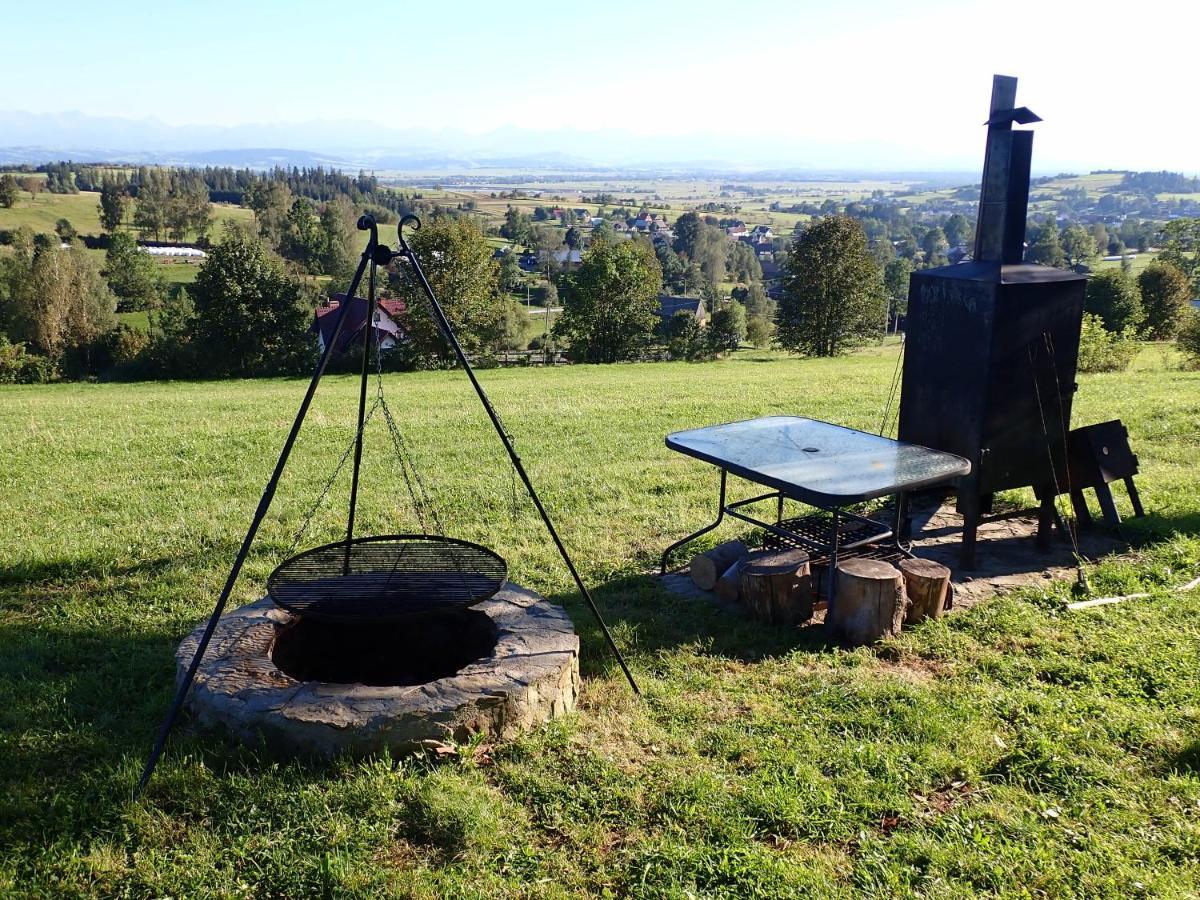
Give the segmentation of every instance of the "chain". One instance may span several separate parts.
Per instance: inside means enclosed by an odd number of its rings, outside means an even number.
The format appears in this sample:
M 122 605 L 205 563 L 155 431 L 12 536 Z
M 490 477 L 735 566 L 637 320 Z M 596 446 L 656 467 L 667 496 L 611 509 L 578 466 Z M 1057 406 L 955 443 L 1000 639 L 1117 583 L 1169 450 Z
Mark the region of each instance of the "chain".
M 508 458 L 510 482 L 510 514 L 512 522 L 516 523 L 519 517 L 519 502 L 516 465 Z M 418 296 L 421 292 L 421 287 L 410 273 L 405 265 L 398 265 L 394 267 L 411 290 Z M 511 446 L 516 450 L 516 440 L 497 410 L 485 399 L 485 404 L 495 417 Z M 400 263 L 407 263 L 407 259 L 401 259 Z M 385 404 L 385 417 L 388 412 Z
M 308 511 L 303 522 L 294 535 L 291 545 L 285 554 L 285 558 L 290 558 L 295 552 L 300 542 L 329 493 L 350 456 L 356 444 L 379 405 L 378 398 L 364 418 L 362 427 L 357 430 L 355 435 L 345 450 L 332 475 L 325 485 L 318 498 Z

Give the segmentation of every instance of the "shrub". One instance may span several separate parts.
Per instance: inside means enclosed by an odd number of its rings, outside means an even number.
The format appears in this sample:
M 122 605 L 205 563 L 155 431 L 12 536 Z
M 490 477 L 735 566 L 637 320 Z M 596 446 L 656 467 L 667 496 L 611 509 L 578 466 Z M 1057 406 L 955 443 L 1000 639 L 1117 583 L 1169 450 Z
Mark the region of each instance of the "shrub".
M 1155 260 L 1137 277 L 1146 316 L 1146 325 L 1151 337 L 1156 340 L 1169 340 L 1176 335 L 1187 311 L 1192 294 L 1188 277 L 1177 267 L 1169 262 Z
M 1079 371 L 1088 373 L 1122 371 L 1128 368 L 1139 349 L 1136 331 L 1131 327 L 1126 327 L 1121 333 L 1107 330 L 1099 316 L 1085 313 L 1081 335 L 1078 367 Z
M 1105 270 L 1093 274 L 1088 281 L 1085 300 L 1085 312 L 1098 316 L 1110 331 L 1119 333 L 1130 327 L 1138 330 L 1146 319 L 1137 282 L 1120 270 Z
M 1193 367 L 1200 367 L 1200 311 L 1194 310 L 1188 311 L 1184 317 L 1182 325 L 1179 330 L 1177 340 L 1178 345 L 1188 358 L 1189 364 Z
M 47 357 L 29 353 L 25 344 L 11 342 L 0 334 L 0 384 L 40 384 L 56 380 L 59 374 L 52 361 Z

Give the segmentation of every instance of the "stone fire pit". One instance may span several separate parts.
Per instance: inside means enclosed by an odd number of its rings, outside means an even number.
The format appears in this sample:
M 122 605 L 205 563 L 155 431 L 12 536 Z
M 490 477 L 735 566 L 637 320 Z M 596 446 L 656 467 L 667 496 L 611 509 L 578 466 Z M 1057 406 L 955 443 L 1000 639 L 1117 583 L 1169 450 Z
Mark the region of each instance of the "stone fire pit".
M 197 674 L 187 705 L 202 723 L 222 725 L 239 738 L 290 754 L 324 756 L 341 754 L 364 755 L 384 750 L 409 752 L 435 742 L 464 739 L 479 732 L 503 739 L 573 709 L 579 689 L 578 638 L 566 613 L 529 590 L 511 584 L 490 599 L 447 618 L 402 623 L 348 626 L 302 621 L 265 598 L 222 616 Z M 175 655 L 180 678 L 191 661 L 203 630 L 201 626 L 181 643 Z

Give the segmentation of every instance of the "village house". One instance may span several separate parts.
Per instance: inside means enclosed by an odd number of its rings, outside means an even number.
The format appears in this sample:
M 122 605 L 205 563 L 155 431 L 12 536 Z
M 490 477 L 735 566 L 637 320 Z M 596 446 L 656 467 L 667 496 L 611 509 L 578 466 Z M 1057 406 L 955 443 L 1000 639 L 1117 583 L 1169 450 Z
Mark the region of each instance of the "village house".
M 403 338 L 403 330 L 399 323 L 405 309 L 405 301 L 396 299 L 382 299 L 377 302 L 373 323 L 380 350 L 393 349 Z M 367 301 L 363 298 L 355 297 L 347 313 L 349 317 L 343 326 L 335 349 L 336 353 L 343 353 L 356 344 L 361 345 L 363 329 L 365 325 Z M 337 326 L 337 314 L 345 295 L 338 295 L 331 302 L 316 309 L 314 322 L 309 331 L 318 333 L 318 345 L 320 352 L 324 352 L 327 340 L 331 338 Z
M 664 326 L 677 312 L 685 311 L 694 315 L 698 323 L 702 326 L 706 325 L 709 318 L 704 300 L 699 298 L 658 295 L 659 308 L 655 311 Z

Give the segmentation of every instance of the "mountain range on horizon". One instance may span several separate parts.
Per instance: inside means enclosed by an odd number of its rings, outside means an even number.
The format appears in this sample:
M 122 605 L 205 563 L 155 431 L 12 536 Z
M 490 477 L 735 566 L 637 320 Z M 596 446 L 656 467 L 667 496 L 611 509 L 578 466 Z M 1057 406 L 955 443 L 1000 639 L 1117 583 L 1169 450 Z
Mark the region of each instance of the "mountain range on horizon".
M 45 113 L 0 110 L 0 164 L 40 163 L 54 158 L 138 164 L 227 165 L 259 168 L 320 165 L 376 171 L 417 171 L 467 173 L 481 169 L 539 169 L 580 172 L 667 173 L 812 172 L 833 175 L 853 172 L 933 174 L 976 177 L 977 160 L 925 161 L 879 142 L 815 143 L 800 149 L 787 140 L 720 135 L 640 135 L 617 129 L 586 131 L 570 128 L 541 131 L 508 126 L 477 134 L 457 129 L 399 128 L 366 121 L 315 119 L 304 122 L 249 124 L 225 126 L 167 124 L 156 118 L 133 119 L 111 116 L 91 116 L 79 112 Z M 884 167 L 877 162 L 882 157 L 892 161 Z

